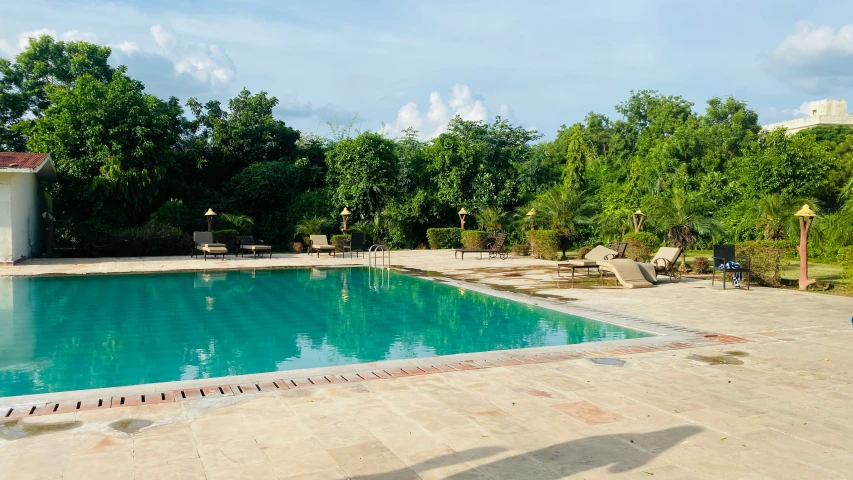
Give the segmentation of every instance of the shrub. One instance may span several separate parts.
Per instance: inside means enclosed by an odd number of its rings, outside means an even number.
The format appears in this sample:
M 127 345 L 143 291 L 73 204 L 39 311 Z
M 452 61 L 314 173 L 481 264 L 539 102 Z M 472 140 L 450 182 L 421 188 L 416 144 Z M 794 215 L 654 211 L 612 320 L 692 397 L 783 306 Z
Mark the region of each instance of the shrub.
M 488 232 L 477 230 L 465 230 L 461 232 L 461 237 L 463 248 L 470 250 L 481 250 L 486 248 L 488 237 Z
M 655 234 L 648 232 L 629 232 L 623 238 L 623 242 L 627 243 L 625 258 L 633 259 L 641 261 L 649 261 L 654 255 L 660 246 L 662 241 Z
M 234 252 L 236 248 L 236 237 L 241 234 L 238 230 L 234 229 L 225 229 L 221 230 L 213 230 L 213 237 L 215 242 L 225 244 L 226 248 Z
M 150 218 L 151 222 L 174 227 L 186 232 L 191 220 L 191 216 L 189 210 L 184 204 L 182 200 L 171 199 L 166 202 L 153 213 Z
M 427 236 L 430 249 L 448 249 L 459 248 L 461 245 L 461 228 L 454 227 L 452 228 L 431 228 L 427 230 Z
M 736 244 L 736 256 L 746 256 L 750 257 L 751 280 L 759 284 L 772 287 L 777 287 L 781 286 L 781 260 L 790 246 L 784 242 L 770 241 L 750 241 Z
M 532 255 L 536 258 L 551 260 L 555 260 L 559 258 L 560 254 L 560 239 L 558 233 L 552 230 L 529 230 L 527 234 L 531 249 Z
M 694 257 L 691 268 L 693 273 L 698 274 L 703 274 L 710 273 L 710 262 L 708 258 L 699 256 L 701 257 Z
M 116 230 L 87 230 L 78 237 L 79 247 L 85 254 L 95 257 L 130 257 L 147 256 L 186 255 L 192 250 L 192 238 L 178 228 L 157 223 L 149 223 L 142 226 Z
M 517 244 L 510 247 L 511 253 L 516 256 L 525 256 L 529 255 L 530 251 L 530 246 L 526 244 Z
M 330 240 L 331 244 L 335 247 L 335 252 L 339 253 L 343 252 L 345 243 L 349 239 L 349 235 L 339 234 L 337 235 L 333 235 Z
M 580 247 L 578 251 L 578 257 L 582 259 L 585 258 L 586 254 L 590 252 L 592 248 L 586 247 Z
M 841 277 L 848 281 L 853 281 L 853 247 L 846 247 L 839 250 L 838 259 L 839 257 L 839 263 L 842 269 Z
M 302 253 L 303 251 L 303 245 L 301 242 L 295 241 L 296 242 L 291 242 L 290 246 L 291 252 L 298 254 Z

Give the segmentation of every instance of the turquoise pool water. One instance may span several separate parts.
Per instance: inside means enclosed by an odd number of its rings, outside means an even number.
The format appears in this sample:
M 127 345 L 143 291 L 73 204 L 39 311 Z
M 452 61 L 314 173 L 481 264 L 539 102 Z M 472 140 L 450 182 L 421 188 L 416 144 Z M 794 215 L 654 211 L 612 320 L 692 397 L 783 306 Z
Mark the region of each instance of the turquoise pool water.
M 364 268 L 333 268 L 162 274 L 0 278 L 0 396 L 6 396 L 277 371 L 394 359 L 645 337 L 649 334 L 392 272 L 377 273 Z

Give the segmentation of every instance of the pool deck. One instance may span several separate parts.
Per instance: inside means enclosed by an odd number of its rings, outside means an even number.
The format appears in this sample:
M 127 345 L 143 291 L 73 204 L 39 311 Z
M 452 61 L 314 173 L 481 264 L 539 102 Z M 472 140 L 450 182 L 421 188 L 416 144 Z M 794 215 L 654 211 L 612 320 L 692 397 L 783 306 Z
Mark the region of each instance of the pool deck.
M 535 295 L 530 300 L 553 308 L 582 309 L 630 322 L 653 321 L 647 328 L 669 336 L 621 343 L 607 342 L 577 346 L 436 358 L 419 363 L 421 370 L 368 381 L 340 381 L 352 372 L 398 371 L 386 363 L 320 371 L 278 372 L 275 378 L 320 376 L 339 380 L 252 394 L 221 394 L 204 398 L 20 417 L 0 425 L 0 478 L 136 478 L 141 479 L 192 478 L 517 479 L 599 478 L 656 479 L 721 479 L 850 478 L 853 471 L 853 299 L 777 289 L 723 290 L 706 280 L 663 281 L 652 289 L 599 288 L 594 280 L 571 283 L 557 278 L 554 263 L 527 258 L 455 260 L 451 251 L 394 251 L 391 262 L 413 273 L 477 288 L 492 288 L 501 296 Z M 366 260 L 302 254 L 263 259 L 196 260 L 185 257 L 136 259 L 30 260 L 13 267 L 0 267 L 0 275 L 81 274 L 323 266 L 364 265 Z M 224 384 L 206 380 L 183 384 L 187 387 L 222 385 L 227 388 L 252 379 L 229 379 Z M 623 366 L 596 364 L 590 358 L 602 356 L 624 360 Z M 659 342 L 688 344 L 664 349 Z M 701 332 L 719 334 L 703 342 Z

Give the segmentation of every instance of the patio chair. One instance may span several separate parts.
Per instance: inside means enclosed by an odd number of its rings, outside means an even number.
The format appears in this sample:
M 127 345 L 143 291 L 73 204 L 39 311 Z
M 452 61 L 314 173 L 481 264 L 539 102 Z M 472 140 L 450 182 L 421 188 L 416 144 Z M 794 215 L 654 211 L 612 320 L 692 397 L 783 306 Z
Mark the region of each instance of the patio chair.
M 600 278 L 603 283 L 606 274 L 611 273 L 615 276 L 619 284 L 626 288 L 648 288 L 653 286 L 654 282 L 649 281 L 640 264 L 629 259 L 612 259 L 610 260 L 603 260 L 597 262 L 600 273 Z
M 251 252 L 254 258 L 269 253 L 270 258 L 272 258 L 272 247 L 269 245 L 264 245 L 262 240 L 257 241 L 251 236 L 237 236 L 236 239 L 235 257 L 240 253 L 243 257 L 246 252 Z
M 457 254 L 461 253 L 461 260 L 464 260 L 464 253 L 480 253 L 482 258 L 482 253 L 488 253 L 489 259 L 499 257 L 502 259 L 508 258 L 508 253 L 503 250 L 503 245 L 508 234 L 502 233 L 498 233 L 495 237 L 494 241 L 486 246 L 486 249 L 456 249 L 454 255 L 457 259 Z
M 713 245 L 712 286 L 714 285 L 716 273 L 719 269 L 722 273 L 723 287 L 725 291 L 727 273 L 746 273 L 747 278 L 746 285 L 748 291 L 750 287 L 751 267 L 751 261 L 750 257 L 745 255 L 739 256 L 736 255 L 735 246 L 730 244 Z M 736 264 L 740 265 L 737 267 L 733 266 Z
M 321 251 L 325 251 L 334 256 L 336 256 L 336 249 L 334 245 L 329 244 L 328 238 L 324 235 L 310 235 L 309 239 L 308 254 L 315 252 L 317 252 L 318 259 Z
M 648 280 L 653 283 L 657 283 L 657 276 L 661 274 L 668 276 L 671 282 L 678 283 L 681 279 L 681 273 L 674 267 L 683 250 L 678 247 L 661 247 L 650 262 L 646 263 L 638 263 Z
M 624 258 L 628 244 L 625 242 L 612 242 L 609 247 L 612 250 L 617 252 L 614 258 L 619 259 Z
M 344 254 L 348 251 L 350 252 L 351 258 L 354 251 L 356 253 L 356 257 L 358 257 L 360 252 L 363 252 L 364 246 L 364 234 L 360 232 L 352 232 L 350 235 L 350 239 L 345 243 L 343 248 Z
M 203 232 L 197 231 L 193 233 L 194 244 L 190 254 L 196 258 L 197 258 L 199 253 L 203 253 L 206 262 L 207 255 L 212 255 L 215 257 L 220 255 L 224 258 L 228 251 L 224 243 L 214 243 L 213 235 L 212 232 Z

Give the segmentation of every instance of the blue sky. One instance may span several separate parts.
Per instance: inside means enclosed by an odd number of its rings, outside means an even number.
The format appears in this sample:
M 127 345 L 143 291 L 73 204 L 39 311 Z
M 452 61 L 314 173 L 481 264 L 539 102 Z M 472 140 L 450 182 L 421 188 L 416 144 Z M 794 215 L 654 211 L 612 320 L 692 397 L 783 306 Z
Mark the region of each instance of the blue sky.
M 806 2 L 781 0 L 695 2 L 652 0 L 577 2 L 518 1 L 422 2 L 382 1 L 283 2 L 270 0 L 232 1 L 146 1 L 82 2 L 29 0 L 25 2 L 0 2 L 0 56 L 15 56 L 28 35 L 42 31 L 61 39 L 83 39 L 113 46 L 113 63 L 123 64 L 156 95 L 227 100 L 244 87 L 253 92 L 264 90 L 280 99 L 277 116 L 301 130 L 328 135 L 327 121 L 337 118 L 343 124 L 358 114 L 357 126 L 363 130 L 383 130 L 392 135 L 412 124 L 427 138 L 439 132 L 454 113 L 473 119 L 507 116 L 514 122 L 540 131 L 549 139 L 561 125 L 581 121 L 587 112 L 596 111 L 615 117 L 613 106 L 627 98 L 629 91 L 648 88 L 684 96 L 701 110 L 709 97 L 732 95 L 749 103 L 765 124 L 795 117 L 804 101 L 830 97 L 853 99 L 853 2 L 836 0 Z

